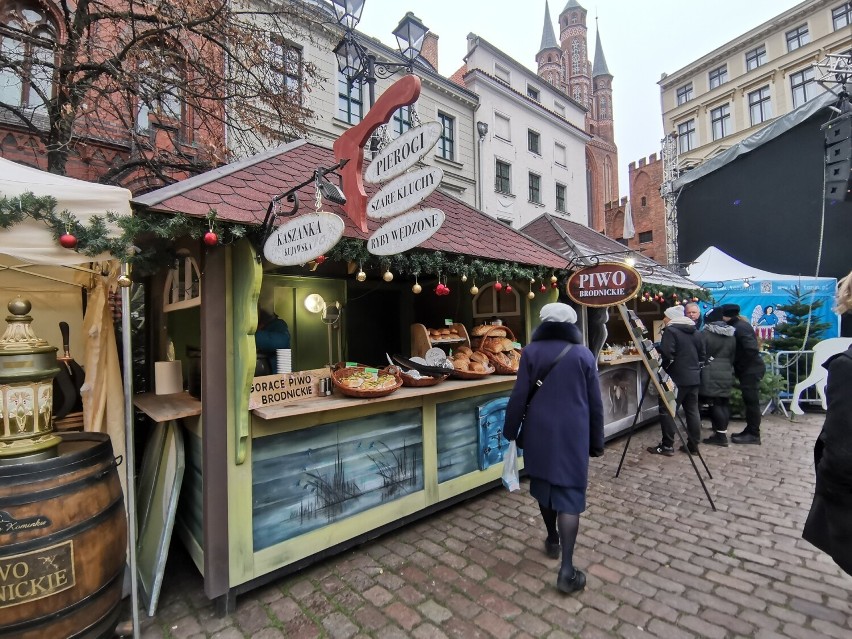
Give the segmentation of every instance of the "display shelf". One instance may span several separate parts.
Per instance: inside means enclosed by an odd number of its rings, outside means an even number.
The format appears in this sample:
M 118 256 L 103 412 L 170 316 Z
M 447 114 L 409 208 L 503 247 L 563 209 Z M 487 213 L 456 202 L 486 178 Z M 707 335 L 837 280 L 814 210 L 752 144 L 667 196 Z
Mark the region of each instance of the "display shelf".
M 436 346 L 445 348 L 450 347 L 455 347 L 463 345 L 470 347 L 470 339 L 467 331 L 464 325 L 460 323 L 454 323 L 446 328 L 456 329 L 460 337 L 457 339 L 434 339 L 430 338 L 429 331 L 423 324 L 416 323 L 411 325 L 411 357 L 424 357 L 426 352 L 431 348 Z

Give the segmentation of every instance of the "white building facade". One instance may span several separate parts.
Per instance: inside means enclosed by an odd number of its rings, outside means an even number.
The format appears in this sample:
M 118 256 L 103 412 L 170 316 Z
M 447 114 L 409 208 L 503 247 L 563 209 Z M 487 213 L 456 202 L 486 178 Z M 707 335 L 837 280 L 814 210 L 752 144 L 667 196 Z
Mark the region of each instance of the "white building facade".
M 478 208 L 517 229 L 546 212 L 587 226 L 589 219 L 586 156 L 586 145 L 592 137 L 584 131 L 586 109 L 567 95 L 475 34 L 469 34 L 465 66 L 453 76 L 479 97 L 479 106 L 475 116 L 478 153 L 477 169 L 479 185 Z

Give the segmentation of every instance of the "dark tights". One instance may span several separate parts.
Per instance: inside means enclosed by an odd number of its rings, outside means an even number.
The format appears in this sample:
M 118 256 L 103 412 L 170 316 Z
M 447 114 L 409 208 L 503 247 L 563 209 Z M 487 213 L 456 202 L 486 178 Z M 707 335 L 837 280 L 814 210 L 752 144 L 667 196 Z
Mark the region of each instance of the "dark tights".
M 560 573 L 567 575 L 574 575 L 573 560 L 573 553 L 579 527 L 580 514 L 563 513 L 539 504 L 543 520 L 546 528 L 549 541 L 553 542 L 558 539 L 560 543 L 562 561 Z

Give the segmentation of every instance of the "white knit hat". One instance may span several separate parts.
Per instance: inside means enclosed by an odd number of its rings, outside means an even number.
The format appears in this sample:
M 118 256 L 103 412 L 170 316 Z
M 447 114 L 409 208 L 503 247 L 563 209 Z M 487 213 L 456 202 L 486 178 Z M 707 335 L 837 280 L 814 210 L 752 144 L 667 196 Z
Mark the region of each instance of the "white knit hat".
M 684 308 L 680 305 L 676 305 L 668 308 L 664 311 L 664 315 L 671 320 L 685 317 Z
M 565 303 L 548 303 L 541 308 L 540 315 L 541 322 L 564 322 L 574 324 L 577 320 L 577 315 L 575 310 L 570 306 Z

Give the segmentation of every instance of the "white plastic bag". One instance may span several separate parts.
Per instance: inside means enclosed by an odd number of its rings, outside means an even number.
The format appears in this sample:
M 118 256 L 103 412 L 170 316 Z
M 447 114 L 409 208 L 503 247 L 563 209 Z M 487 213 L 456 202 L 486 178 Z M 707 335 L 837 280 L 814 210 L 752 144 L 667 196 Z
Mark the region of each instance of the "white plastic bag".
M 520 489 L 518 465 L 517 462 L 517 447 L 515 441 L 510 441 L 509 446 L 505 452 L 503 460 L 504 464 L 502 476 L 502 481 L 505 486 L 511 493 Z

